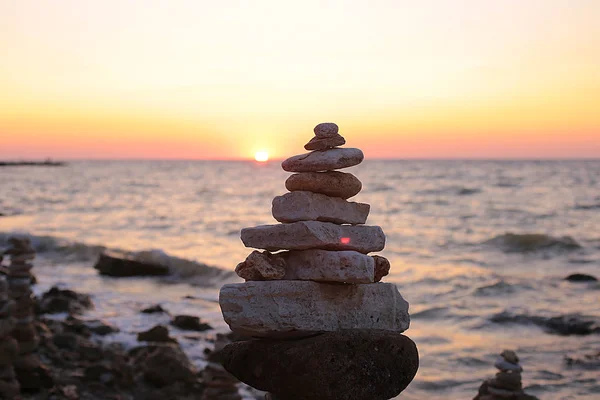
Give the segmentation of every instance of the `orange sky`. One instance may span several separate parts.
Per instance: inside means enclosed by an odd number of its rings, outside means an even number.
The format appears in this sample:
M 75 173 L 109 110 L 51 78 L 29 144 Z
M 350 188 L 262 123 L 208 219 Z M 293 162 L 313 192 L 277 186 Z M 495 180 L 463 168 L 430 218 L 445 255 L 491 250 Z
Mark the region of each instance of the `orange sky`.
M 600 1 L 590 0 L 518 0 L 340 1 L 160 1 L 62 1 L 0 0 L 0 159 L 37 158 L 247 158 L 263 148 L 279 159 L 299 152 L 312 135 L 313 125 L 325 121 L 337 122 L 349 146 L 361 147 L 368 157 L 405 158 L 493 158 L 600 157 Z

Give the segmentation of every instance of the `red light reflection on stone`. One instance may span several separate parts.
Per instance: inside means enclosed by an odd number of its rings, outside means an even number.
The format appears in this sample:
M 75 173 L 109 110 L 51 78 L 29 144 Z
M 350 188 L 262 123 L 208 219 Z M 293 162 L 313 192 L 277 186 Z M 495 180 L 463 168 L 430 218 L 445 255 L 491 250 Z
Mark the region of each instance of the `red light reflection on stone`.
M 350 243 L 350 238 L 348 237 L 342 237 L 340 240 L 341 243 L 346 245 Z

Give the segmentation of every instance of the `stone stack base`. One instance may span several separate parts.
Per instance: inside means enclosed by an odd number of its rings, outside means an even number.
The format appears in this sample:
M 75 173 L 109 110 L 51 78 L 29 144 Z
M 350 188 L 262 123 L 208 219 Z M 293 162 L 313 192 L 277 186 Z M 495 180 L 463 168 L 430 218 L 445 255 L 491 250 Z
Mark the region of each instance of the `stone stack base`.
M 269 392 L 271 399 L 286 400 L 387 400 L 396 396 L 407 387 L 417 372 L 419 361 L 417 347 L 411 339 L 397 332 L 366 330 L 353 330 L 327 333 L 304 339 L 288 340 L 272 340 L 266 339 L 237 342 L 226 346 L 222 352 L 224 368 L 237 378 L 255 388 Z

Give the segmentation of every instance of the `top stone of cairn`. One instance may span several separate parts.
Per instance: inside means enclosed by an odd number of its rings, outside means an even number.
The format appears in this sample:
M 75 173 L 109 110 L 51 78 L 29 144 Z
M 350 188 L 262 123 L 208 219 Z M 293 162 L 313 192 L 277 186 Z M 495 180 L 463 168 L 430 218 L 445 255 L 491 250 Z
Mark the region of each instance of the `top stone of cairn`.
M 321 123 L 317 125 L 314 129 L 315 136 L 318 138 L 328 138 L 333 137 L 337 135 L 339 131 L 337 124 L 329 122 L 325 122 L 327 123 Z

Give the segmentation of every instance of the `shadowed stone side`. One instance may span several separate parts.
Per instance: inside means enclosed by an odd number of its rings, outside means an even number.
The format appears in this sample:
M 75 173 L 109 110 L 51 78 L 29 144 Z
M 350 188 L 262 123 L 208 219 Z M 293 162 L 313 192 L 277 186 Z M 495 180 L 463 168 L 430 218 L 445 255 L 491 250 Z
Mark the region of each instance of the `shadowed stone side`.
M 289 341 L 261 340 L 239 342 L 228 345 L 223 351 L 223 364 L 226 369 L 240 380 L 251 386 L 274 394 L 277 399 L 296 400 L 387 400 L 396 396 L 405 389 L 415 376 L 419 365 L 418 351 L 413 341 L 400 333 L 369 330 L 358 330 L 354 331 L 338 331 L 300 340 Z

